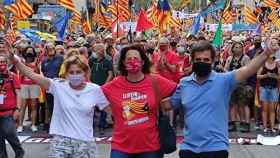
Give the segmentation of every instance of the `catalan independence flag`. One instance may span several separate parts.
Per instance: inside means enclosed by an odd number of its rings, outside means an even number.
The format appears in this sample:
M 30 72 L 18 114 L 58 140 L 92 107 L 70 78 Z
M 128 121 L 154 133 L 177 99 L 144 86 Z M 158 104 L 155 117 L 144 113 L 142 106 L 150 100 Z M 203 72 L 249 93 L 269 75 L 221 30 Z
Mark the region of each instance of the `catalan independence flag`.
M 15 2 L 11 4 L 7 3 L 3 3 L 6 4 L 5 7 L 7 10 L 14 14 L 17 18 L 21 20 L 22 19 L 26 19 L 33 14 L 34 11 L 33 10 L 31 5 L 25 0 L 16 0 Z
M 229 24 L 234 22 L 234 20 L 232 8 L 232 6 L 230 2 L 226 7 L 223 12 L 223 17 L 222 17 L 224 22 L 222 23 Z
M 265 6 L 273 9 L 276 9 L 280 7 L 279 3 L 276 2 L 276 0 L 264 0 L 263 2 Z
M 171 17 L 171 8 L 169 4 L 168 0 L 159 0 L 158 3 L 157 8 L 158 20 L 160 32 L 164 31 L 164 28 L 165 30 L 167 24 Z
M 245 22 L 249 24 L 255 24 L 259 21 L 258 20 L 257 16 L 252 9 L 246 6 L 244 8 L 244 12 Z
M 74 16 L 78 17 L 82 17 L 81 16 L 80 12 L 76 9 L 74 4 L 72 0 L 58 0 L 58 4 L 59 4 L 69 10 L 73 12 Z
M 148 19 L 154 23 L 154 24 L 158 24 L 157 13 L 158 9 L 157 11 L 157 6 L 156 2 L 152 2 L 150 6 L 147 11 L 147 15 Z
M 131 15 L 130 13 L 129 4 L 129 0 L 114 0 L 116 1 L 112 1 L 114 2 L 108 6 L 108 11 L 111 12 L 113 19 L 114 21 L 117 17 L 118 19 L 120 14 L 121 15 L 127 20 L 129 19 Z
M 89 21 L 88 18 L 86 11 L 85 10 L 82 14 L 82 20 L 81 18 L 82 24 L 82 29 L 84 34 L 90 34 L 92 30 L 91 31 L 91 26 Z
M 273 24 L 279 28 L 280 28 L 280 20 L 278 14 L 276 10 L 271 10 L 273 11 L 269 14 L 268 18 L 272 21 Z
M 108 7 L 110 6 L 106 7 L 107 6 L 103 3 L 99 1 L 101 0 L 95 0 L 96 9 L 95 14 L 93 17 L 93 21 L 99 26 L 104 28 L 108 28 L 107 29 L 111 27 L 111 21 L 112 21 L 110 17 L 107 14 L 106 16 L 106 11 L 107 13 L 109 9 Z
M 0 7 L 0 31 L 2 28 L 2 31 L 5 27 L 6 21 L 4 12 Z
M 8 20 L 10 21 L 7 32 L 5 36 L 6 40 L 11 44 L 13 44 L 16 40 L 16 33 L 15 29 L 16 31 L 15 24 L 17 19 L 13 17 L 12 18 Z

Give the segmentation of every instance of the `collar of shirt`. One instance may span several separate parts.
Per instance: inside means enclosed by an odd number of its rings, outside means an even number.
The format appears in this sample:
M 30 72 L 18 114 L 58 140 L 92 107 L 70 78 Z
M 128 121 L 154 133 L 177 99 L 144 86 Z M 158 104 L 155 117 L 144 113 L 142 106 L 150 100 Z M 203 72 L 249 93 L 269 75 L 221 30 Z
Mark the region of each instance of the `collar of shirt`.
M 195 73 L 192 73 L 191 76 L 187 77 L 186 80 L 188 82 L 193 82 L 198 83 L 196 77 Z M 216 72 L 212 71 L 210 75 L 207 79 L 207 80 L 202 83 L 204 83 L 209 81 L 213 81 L 214 80 L 216 76 Z

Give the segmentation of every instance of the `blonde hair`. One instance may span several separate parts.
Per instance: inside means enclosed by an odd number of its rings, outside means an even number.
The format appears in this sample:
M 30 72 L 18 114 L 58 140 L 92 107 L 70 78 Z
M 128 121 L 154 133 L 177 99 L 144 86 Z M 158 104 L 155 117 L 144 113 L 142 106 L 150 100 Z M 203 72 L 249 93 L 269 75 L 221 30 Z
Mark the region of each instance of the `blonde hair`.
M 78 65 L 86 74 L 87 78 L 89 77 L 90 73 L 90 69 L 88 64 L 87 61 L 84 56 L 80 55 L 73 55 L 71 56 L 66 59 L 65 60 L 63 64 L 64 64 L 65 68 L 65 73 L 67 73 L 69 69 L 72 65 Z
M 65 60 L 72 56 L 79 55 L 80 55 L 79 49 L 71 48 L 73 49 L 69 49 L 66 54 L 64 58 Z

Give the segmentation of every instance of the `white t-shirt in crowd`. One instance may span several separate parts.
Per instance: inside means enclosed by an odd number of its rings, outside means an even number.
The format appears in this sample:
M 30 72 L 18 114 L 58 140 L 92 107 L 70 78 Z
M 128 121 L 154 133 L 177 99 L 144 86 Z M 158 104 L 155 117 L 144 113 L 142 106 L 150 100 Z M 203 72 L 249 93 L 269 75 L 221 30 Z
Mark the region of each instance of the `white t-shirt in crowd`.
M 65 80 L 55 79 L 50 79 L 49 93 L 53 94 L 54 98 L 54 106 L 53 113 L 51 121 L 50 130 L 50 134 L 54 135 L 58 135 L 72 138 L 85 141 L 93 141 L 93 123 L 94 107 L 97 106 L 101 111 L 110 104 L 104 95 L 101 89 L 98 85 L 92 83 L 88 83 L 83 90 L 75 90 L 70 87 L 69 82 Z

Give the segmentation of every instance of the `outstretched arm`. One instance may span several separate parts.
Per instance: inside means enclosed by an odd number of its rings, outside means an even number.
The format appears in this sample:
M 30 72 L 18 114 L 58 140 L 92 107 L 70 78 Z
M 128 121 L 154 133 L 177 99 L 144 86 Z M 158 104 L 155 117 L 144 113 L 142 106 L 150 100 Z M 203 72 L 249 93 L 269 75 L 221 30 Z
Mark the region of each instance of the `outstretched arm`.
M 35 73 L 32 69 L 25 65 L 18 59 L 13 55 L 15 54 L 11 54 L 10 57 L 10 59 L 12 62 L 16 67 L 19 71 L 21 73 L 25 76 L 29 78 L 38 84 L 46 89 L 49 89 L 50 84 L 50 80 L 42 75 Z
M 270 54 L 271 53 L 265 52 L 259 55 L 254 59 L 247 65 L 237 70 L 236 75 L 236 79 L 238 82 L 242 82 L 246 80 L 248 78 L 256 73 L 263 65 L 268 58 Z

